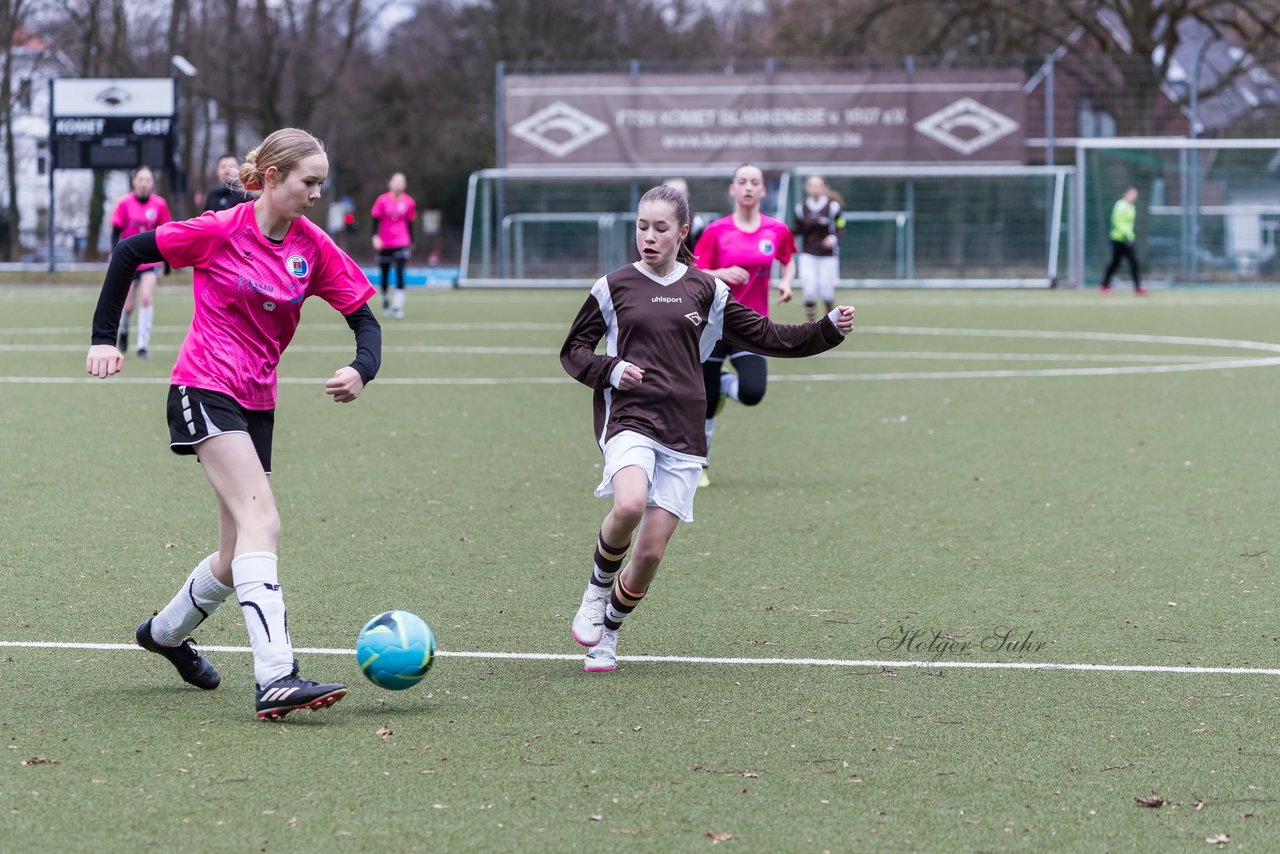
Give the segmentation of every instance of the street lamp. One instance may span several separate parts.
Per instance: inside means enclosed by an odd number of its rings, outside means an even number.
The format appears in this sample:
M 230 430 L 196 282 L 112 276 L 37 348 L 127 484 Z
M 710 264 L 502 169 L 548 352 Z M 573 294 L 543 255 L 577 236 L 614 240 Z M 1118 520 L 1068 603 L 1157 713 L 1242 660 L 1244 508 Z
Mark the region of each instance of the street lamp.
M 198 70 L 191 62 L 181 55 L 174 55 L 171 59 L 171 63 L 174 68 L 186 77 L 193 78 L 197 76 Z

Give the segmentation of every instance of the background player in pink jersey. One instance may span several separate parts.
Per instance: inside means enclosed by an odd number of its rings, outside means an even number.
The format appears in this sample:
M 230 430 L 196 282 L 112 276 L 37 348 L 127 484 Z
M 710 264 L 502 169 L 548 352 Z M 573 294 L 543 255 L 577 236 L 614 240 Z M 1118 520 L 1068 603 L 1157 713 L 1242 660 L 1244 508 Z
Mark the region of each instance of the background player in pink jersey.
M 356 337 L 356 359 L 335 371 L 325 388 L 337 403 L 354 401 L 373 378 L 380 364 L 381 329 L 366 303 L 376 293 L 356 264 L 303 214 L 319 199 L 329 166 L 322 144 L 304 130 L 277 130 L 248 154 L 238 173 L 243 189 L 262 192 L 254 202 L 164 226 L 123 240 L 113 253 L 95 314 L 86 370 L 101 379 L 121 371 L 124 358 L 115 345 L 119 312 L 135 270 L 142 264 L 166 261 L 175 267 L 192 267 L 195 308 L 174 369 L 168 404 L 171 450 L 196 455 L 216 495 L 219 526 L 218 549 L 199 563 L 167 606 L 137 627 L 136 642 L 168 659 L 186 682 L 208 690 L 220 684 L 219 671 L 191 645 L 188 635 L 234 593 L 243 610 L 253 652 L 257 717 L 276 720 L 299 708 L 326 708 L 346 695 L 343 684 L 321 684 L 299 677 L 284 604 L 276 557 L 281 525 L 270 482 L 272 439 L 276 401 L 276 367 L 298 324 L 304 299 L 318 295 L 345 316 Z
M 768 316 L 770 282 L 774 261 L 783 265 L 778 289 L 780 302 L 790 301 L 796 268 L 794 238 L 786 224 L 760 212 L 760 204 L 767 192 L 762 171 L 752 164 L 744 164 L 735 169 L 728 192 L 734 201 L 734 213 L 709 224 L 697 244 L 695 251 L 697 265 L 726 283 L 735 297 L 744 305 L 763 315 Z M 722 343 L 704 363 L 707 402 L 705 428 L 708 446 L 714 431 L 716 417 L 727 398 L 751 407 L 762 401 L 767 385 L 767 361 L 763 355 Z M 705 466 L 699 478 L 699 487 L 710 486 Z M 736 376 L 723 371 L 726 355 L 732 363 Z
M 138 167 L 131 175 L 132 192 L 120 198 L 115 207 L 111 220 L 113 228 L 112 241 L 113 250 L 121 240 L 155 228 L 171 220 L 169 209 L 164 199 L 154 194 L 155 178 L 151 169 L 144 165 Z M 157 264 L 146 264 L 138 268 L 124 303 L 117 346 L 122 351 L 127 351 L 130 322 L 136 301 L 139 309 L 138 325 L 137 354 L 140 359 L 148 359 L 154 314 L 154 294 L 157 282 Z
M 613 497 L 613 505 L 601 524 L 590 577 L 570 628 L 574 639 L 590 649 L 583 668 L 590 672 L 615 669 L 617 636 L 621 623 L 646 594 L 679 521 L 692 521 L 692 505 L 707 447 L 704 430 L 705 392 L 701 362 L 720 339 L 775 356 L 798 357 L 816 354 L 838 345 L 853 327 L 854 309 L 843 305 L 818 322 L 782 326 L 737 301 L 725 283 L 680 261 L 678 254 L 691 224 L 687 199 L 679 189 L 663 185 L 647 191 L 637 207 L 636 243 L 641 259 L 597 280 L 573 323 L 560 353 L 562 367 L 576 380 L 594 389 L 595 435 L 604 454 L 604 475 L 594 494 Z M 621 568 L 635 534 L 630 563 Z M 607 341 L 605 354 L 595 353 L 601 339 Z
M 371 212 L 373 223 L 372 247 L 377 251 L 384 316 L 389 314 L 397 318 L 404 318 L 405 286 L 405 266 L 411 252 L 413 240 L 413 223 L 416 217 L 416 202 L 406 192 L 407 181 L 403 173 L 395 173 L 389 180 L 388 191 L 377 198 Z M 396 275 L 396 290 L 393 299 L 389 301 L 389 273 L 393 263 Z

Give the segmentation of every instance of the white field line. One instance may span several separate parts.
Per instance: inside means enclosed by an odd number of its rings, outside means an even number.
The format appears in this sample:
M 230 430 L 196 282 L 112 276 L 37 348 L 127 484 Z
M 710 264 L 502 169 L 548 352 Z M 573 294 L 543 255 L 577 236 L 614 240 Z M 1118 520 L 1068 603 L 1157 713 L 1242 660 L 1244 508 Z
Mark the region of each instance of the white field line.
M 567 321 L 563 323 L 548 322 L 396 322 L 394 329 L 402 331 L 553 331 L 566 334 L 569 325 Z M 81 335 L 87 340 L 91 330 L 91 326 L 87 323 L 81 326 L 43 327 L 0 327 L 0 336 L 47 335 Z M 352 332 L 342 323 L 319 324 L 311 323 L 305 326 L 310 333 L 328 332 L 339 333 L 349 338 Z M 189 327 L 185 325 L 155 325 L 152 333 L 170 333 L 184 336 Z
M 893 668 L 1060 671 L 1241 675 L 1280 676 L 1280 669 L 1270 668 L 1174 666 L 1071 663 L 939 661 L 904 661 L 848 659 L 725 657 L 657 655 L 621 655 L 618 660 L 634 662 L 719 665 L 726 666 L 782 665 L 791 666 L 853 668 Z M 436 655 L 443 657 L 506 660 L 580 661 L 583 654 L 535 653 L 437 650 Z M 135 644 L 22 641 L 0 641 L 0 647 L 11 648 L 144 651 Z M 318 655 L 355 656 L 354 649 L 332 648 L 295 648 L 296 653 Z M 252 649 L 242 646 L 200 645 L 202 651 L 249 654 Z
M 986 361 L 1019 362 L 1059 362 L 1070 363 L 1091 362 L 1114 363 L 1195 363 L 1216 361 L 1221 357 L 1207 356 L 1162 354 L 1046 353 L 939 351 L 874 351 L 843 349 L 823 354 L 822 358 L 963 362 Z M 382 353 L 461 355 L 525 355 L 555 357 L 559 352 L 558 348 L 540 347 L 442 346 L 420 345 L 383 345 Z M 85 352 L 84 344 L 0 344 L 0 352 Z M 289 351 L 319 354 L 348 354 L 352 352 L 351 345 L 292 345 Z M 174 347 L 152 347 L 152 354 L 175 353 Z
M 838 288 L 838 301 L 843 304 L 901 306 L 973 305 L 1002 307 L 1035 306 L 1087 307 L 1100 310 L 1146 309 L 1153 305 L 1208 306 L 1277 305 L 1280 301 L 1280 289 L 1265 285 L 1257 288 L 1222 286 L 1199 289 L 1159 289 L 1152 296 L 1142 299 L 1131 298 L 1128 291 L 1119 288 L 1114 295 L 1104 297 L 1094 288 L 1049 290 L 1041 289 L 1004 291 L 924 288 Z M 544 305 L 551 300 L 561 300 L 569 311 L 576 310 L 596 279 L 583 278 L 581 292 L 563 289 L 458 290 L 412 288 L 412 303 L 429 304 L 433 302 L 499 304 L 523 303 Z M 52 300 L 96 305 L 101 290 L 98 285 L 32 285 L 23 286 L 0 285 L 0 303 L 46 304 Z M 164 282 L 157 293 L 161 301 L 180 300 L 190 304 L 190 284 Z
M 1179 373 L 1264 367 L 1280 365 L 1280 356 L 1267 358 L 1255 358 L 1202 362 L 1191 364 L 1160 364 L 1147 366 L 1043 369 L 810 374 L 776 374 L 770 377 L 770 382 L 803 382 L 807 383 L 918 380 L 988 379 L 1106 376 Z M 577 383 L 567 377 L 480 377 L 474 378 L 380 377 L 376 381 L 379 387 L 392 386 L 499 386 L 568 385 Z M 42 377 L 0 376 L 0 384 L 57 385 L 61 384 L 114 383 L 151 385 L 169 385 L 168 377 L 114 377 L 106 381 L 91 377 Z M 282 377 L 277 381 L 282 385 L 325 385 L 328 377 Z
M 1183 362 L 1186 357 L 1172 355 L 1163 364 L 1061 368 L 947 371 L 778 374 L 773 379 L 780 382 L 831 382 L 886 381 L 918 379 L 991 379 L 1104 376 L 1175 373 L 1266 367 L 1280 364 L 1280 356 L 1258 357 L 1223 356 L 1205 361 Z M 1234 349 L 1280 354 L 1280 344 L 1240 339 L 1207 338 L 1085 331 L 981 329 L 921 327 L 873 326 L 860 329 L 862 334 L 1019 339 L 1101 341 Z M 566 377 L 508 377 L 469 378 L 427 377 L 379 377 L 379 385 L 432 386 L 493 386 L 567 384 L 573 381 Z M 0 384 L 65 384 L 102 382 L 92 377 L 58 377 L 0 376 Z M 328 378 L 283 377 L 278 380 L 283 384 L 323 384 Z M 168 384 L 165 378 L 120 378 L 113 381 L 137 384 Z M 480 325 L 484 329 L 500 328 L 502 324 Z M 954 357 L 963 361 L 963 353 Z

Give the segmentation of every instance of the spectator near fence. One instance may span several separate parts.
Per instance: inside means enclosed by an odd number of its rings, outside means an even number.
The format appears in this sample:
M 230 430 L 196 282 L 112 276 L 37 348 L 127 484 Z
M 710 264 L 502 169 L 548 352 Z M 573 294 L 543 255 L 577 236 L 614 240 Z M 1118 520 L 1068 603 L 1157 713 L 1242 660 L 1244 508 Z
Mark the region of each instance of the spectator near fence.
M 1125 191 L 1122 197 L 1114 204 L 1111 215 L 1110 234 L 1112 256 L 1104 275 L 1100 290 L 1105 296 L 1110 294 L 1111 280 L 1118 268 L 1122 259 L 1127 259 L 1136 295 L 1146 295 L 1147 291 L 1141 285 L 1139 267 L 1134 247 L 1136 238 L 1136 203 L 1139 191 L 1131 185 Z

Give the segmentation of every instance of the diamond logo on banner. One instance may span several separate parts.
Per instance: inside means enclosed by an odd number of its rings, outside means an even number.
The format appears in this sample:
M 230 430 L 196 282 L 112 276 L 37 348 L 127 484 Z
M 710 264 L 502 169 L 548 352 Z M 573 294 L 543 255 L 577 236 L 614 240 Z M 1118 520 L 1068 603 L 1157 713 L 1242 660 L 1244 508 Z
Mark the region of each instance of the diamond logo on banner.
M 563 157 L 608 133 L 608 127 L 597 119 L 561 101 L 557 101 L 540 110 L 517 123 L 511 129 L 512 134 L 554 157 Z
M 128 91 L 118 86 L 113 85 L 103 90 L 96 95 L 96 100 L 105 106 L 112 109 L 119 108 L 129 103 L 133 99 Z
M 1016 121 L 970 98 L 965 97 L 917 122 L 914 126 L 917 131 L 963 155 L 968 155 L 991 145 L 1019 127 Z

